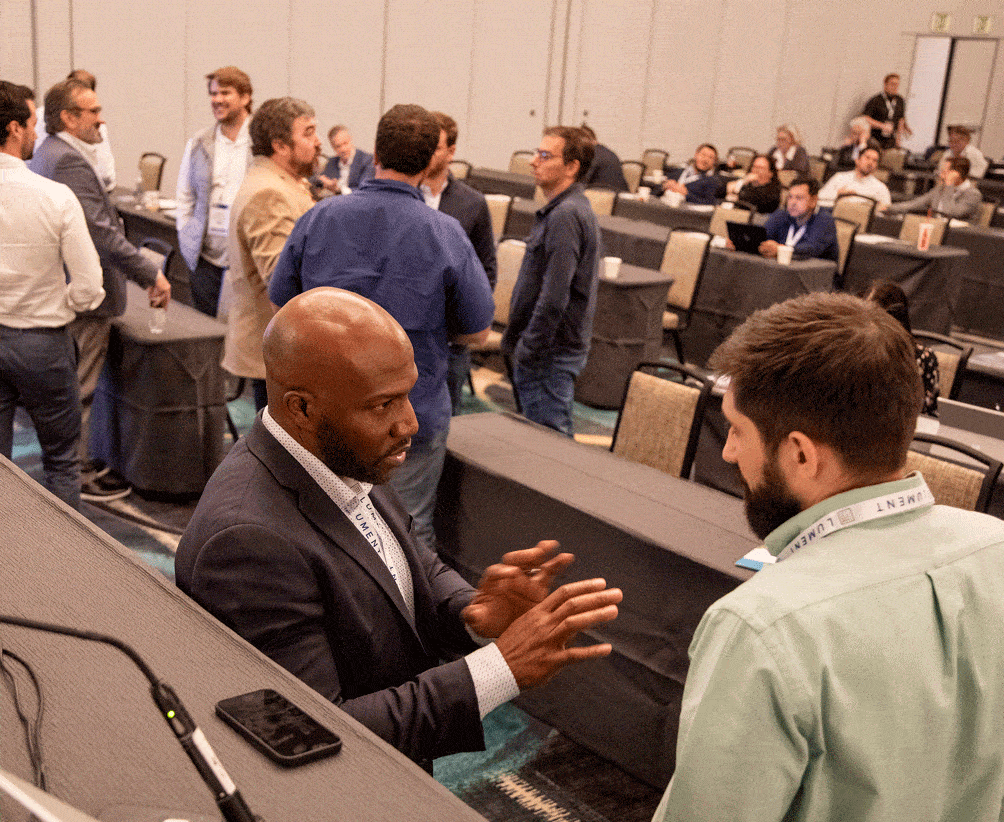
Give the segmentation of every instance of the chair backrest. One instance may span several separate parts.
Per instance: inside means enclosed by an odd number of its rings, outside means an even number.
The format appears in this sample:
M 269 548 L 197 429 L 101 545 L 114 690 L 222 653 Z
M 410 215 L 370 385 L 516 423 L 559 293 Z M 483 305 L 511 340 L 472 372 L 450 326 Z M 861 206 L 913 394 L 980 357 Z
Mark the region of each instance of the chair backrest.
M 973 352 L 973 347 L 965 345 L 945 335 L 935 332 L 915 330 L 912 335 L 917 342 L 931 349 L 937 358 L 939 375 L 940 395 L 953 400 L 958 399 L 968 362 Z
M 520 240 L 508 239 L 500 243 L 497 250 L 497 280 L 494 295 L 495 305 L 494 322 L 499 325 L 504 326 L 508 324 L 511 299 L 513 291 L 526 249 L 526 243 Z
M 514 151 L 510 158 L 509 168 L 510 172 L 532 176 L 532 168 L 530 164 L 535 152 L 527 150 Z
M 911 448 L 907 455 L 906 466 L 909 471 L 917 470 L 922 473 L 937 503 L 954 507 L 983 512 L 987 511 L 1002 466 L 999 461 L 961 443 L 938 436 L 916 433 L 914 437 L 914 443 L 922 443 L 932 448 L 945 449 L 953 456 L 943 456 L 919 452 Z
M 599 216 L 608 216 L 612 214 L 617 192 L 611 189 L 592 188 L 588 188 L 584 190 L 585 195 L 589 201 L 594 213 Z
M 975 221 L 978 226 L 985 227 L 990 227 L 993 218 L 1000 204 L 1000 200 L 984 200 L 980 205 Z
M 669 307 L 687 311 L 691 309 L 704 269 L 711 239 L 711 233 L 678 228 L 670 231 L 660 269 L 664 274 L 673 277 L 673 283 L 667 292 L 667 303 Z
M 467 178 L 472 168 L 471 163 L 463 160 L 454 160 L 449 163 L 448 168 L 449 172 L 457 179 L 463 180 Z
M 839 217 L 856 223 L 862 233 L 868 232 L 877 202 L 875 199 L 863 195 L 853 194 L 838 195 L 834 204 L 832 214 L 834 218 Z
M 727 222 L 732 222 L 748 224 L 753 216 L 752 211 L 736 203 L 735 206 L 726 208 L 722 205 L 717 206 L 712 215 L 709 229 L 711 234 L 718 237 L 728 238 Z
M 510 211 L 512 200 L 511 196 L 503 194 L 486 194 L 485 196 L 489 209 L 493 230 L 494 239 L 497 243 L 504 232 Z
M 928 161 L 933 168 L 937 169 L 939 166 L 946 149 L 940 149 L 931 153 L 928 159 Z
M 821 157 L 813 156 L 809 158 L 810 174 L 813 177 L 822 185 L 825 181 L 826 173 L 829 167 L 829 163 Z
M 611 452 L 627 459 L 653 467 L 673 475 L 686 478 L 690 475 L 711 382 L 687 367 L 666 363 L 640 363 L 628 378 L 611 446 Z M 649 371 L 660 371 L 666 376 L 657 376 Z
M 755 149 L 749 147 L 735 146 L 729 149 L 726 155 L 726 163 L 730 158 L 735 164 L 735 168 L 740 170 L 744 173 L 748 172 L 757 153 Z
M 797 171 L 793 169 L 780 169 L 777 173 L 782 187 L 789 188 L 798 175 Z
M 838 288 L 842 288 L 845 271 L 853 249 L 854 239 L 858 230 L 857 223 L 837 216 L 834 220 L 836 229 L 838 246 L 838 258 L 837 271 L 834 284 Z
M 889 178 L 890 174 L 890 170 L 885 168 L 876 168 L 872 175 L 882 183 L 888 183 Z
M 879 162 L 879 168 L 886 169 L 892 171 L 903 171 L 907 154 L 907 150 L 903 148 L 895 147 L 884 149 L 881 154 Z
M 642 153 L 641 161 L 647 172 L 662 172 L 670 154 L 667 151 L 659 149 L 647 149 Z
M 916 245 L 918 240 L 920 225 L 924 223 L 932 223 L 932 230 L 930 240 L 931 246 L 941 245 L 948 225 L 948 218 L 936 216 L 930 218 L 923 214 L 907 213 L 904 218 L 899 237 L 900 240 Z
M 637 193 L 643 176 L 646 170 L 645 166 L 642 162 L 633 160 L 621 161 L 621 167 L 630 193 Z
M 160 187 L 163 170 L 166 160 L 165 156 L 155 152 L 146 152 L 141 155 L 139 162 L 139 168 L 141 180 L 141 186 L 144 191 L 159 191 Z

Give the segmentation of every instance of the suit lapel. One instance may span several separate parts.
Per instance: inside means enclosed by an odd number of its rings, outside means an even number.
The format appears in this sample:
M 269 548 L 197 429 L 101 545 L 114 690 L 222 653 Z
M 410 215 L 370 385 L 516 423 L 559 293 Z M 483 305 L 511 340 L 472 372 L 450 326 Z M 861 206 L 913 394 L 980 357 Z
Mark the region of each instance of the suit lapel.
M 401 593 L 387 567 L 353 524 L 299 463 L 266 429 L 259 414 L 247 436 L 247 447 L 270 471 L 279 484 L 297 494 L 299 509 L 306 519 L 331 542 L 333 550 L 341 551 L 364 569 L 393 604 L 407 623 L 415 630 L 414 621 L 405 604 Z M 388 519 L 388 523 L 405 550 L 414 578 L 415 572 L 413 559 L 406 546 L 407 538 Z

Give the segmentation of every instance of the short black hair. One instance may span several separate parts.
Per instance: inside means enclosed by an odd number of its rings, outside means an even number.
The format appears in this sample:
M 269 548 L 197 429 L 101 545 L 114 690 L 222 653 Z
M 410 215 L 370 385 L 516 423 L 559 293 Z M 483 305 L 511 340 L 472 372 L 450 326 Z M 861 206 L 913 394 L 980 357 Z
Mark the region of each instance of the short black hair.
M 808 187 L 809 196 L 817 196 L 820 190 L 820 183 L 816 178 L 808 175 L 800 175 L 793 180 L 789 186 L 789 190 L 795 187 L 795 186 L 804 185 Z
M 412 104 L 398 104 L 385 113 L 378 123 L 375 144 L 375 159 L 382 168 L 410 176 L 417 175 L 427 168 L 438 146 L 441 128 L 440 124 L 433 114 L 421 106 Z
M 9 127 L 11 122 L 16 122 L 22 127 L 26 127 L 31 115 L 31 110 L 27 101 L 36 99 L 33 90 L 26 86 L 0 80 L 0 131 L 0 143 L 6 143 L 9 136 Z

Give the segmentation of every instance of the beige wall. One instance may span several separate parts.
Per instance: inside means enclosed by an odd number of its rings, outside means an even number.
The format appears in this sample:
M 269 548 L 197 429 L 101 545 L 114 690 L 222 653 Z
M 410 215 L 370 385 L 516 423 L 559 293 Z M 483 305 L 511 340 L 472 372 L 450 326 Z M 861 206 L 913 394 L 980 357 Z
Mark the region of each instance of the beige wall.
M 96 73 L 123 184 L 132 185 L 139 153 L 158 150 L 169 158 L 163 189 L 172 191 L 185 139 L 210 121 L 203 76 L 207 71 L 230 62 L 246 69 L 254 80 L 256 101 L 290 93 L 314 104 L 323 131 L 336 122 L 348 123 L 361 147 L 371 147 L 379 112 L 396 102 L 416 102 L 450 112 L 462 127 L 458 156 L 479 164 L 504 167 L 512 150 L 534 147 L 542 126 L 586 119 L 623 158 L 637 157 L 644 147 L 666 147 L 678 160 L 689 156 L 700 141 L 767 148 L 778 122 L 798 123 L 810 152 L 840 139 L 847 123 L 890 70 L 909 76 L 915 34 L 926 32 L 932 10 L 952 13 L 952 35 L 969 35 L 975 14 L 996 14 L 998 28 L 1004 23 L 1002 0 L 847 0 L 840 7 L 820 0 L 495 0 L 365 0 L 336 6 L 315 0 L 267 4 L 222 0 L 133 0 L 129 4 L 79 0 L 0 0 L 0 76 L 46 88 L 76 65 Z M 1000 48 L 981 148 L 997 159 L 1004 153 L 1004 50 Z M 32 6 L 37 24 L 37 63 L 31 53 Z

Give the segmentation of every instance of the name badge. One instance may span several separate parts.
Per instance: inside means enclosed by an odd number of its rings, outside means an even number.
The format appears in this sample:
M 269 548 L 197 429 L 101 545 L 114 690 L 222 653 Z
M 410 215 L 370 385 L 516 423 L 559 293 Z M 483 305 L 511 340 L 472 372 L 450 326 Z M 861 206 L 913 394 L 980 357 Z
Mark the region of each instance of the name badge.
M 210 209 L 208 221 L 208 233 L 215 237 L 227 238 L 229 230 L 229 206 L 222 204 L 217 204 Z

